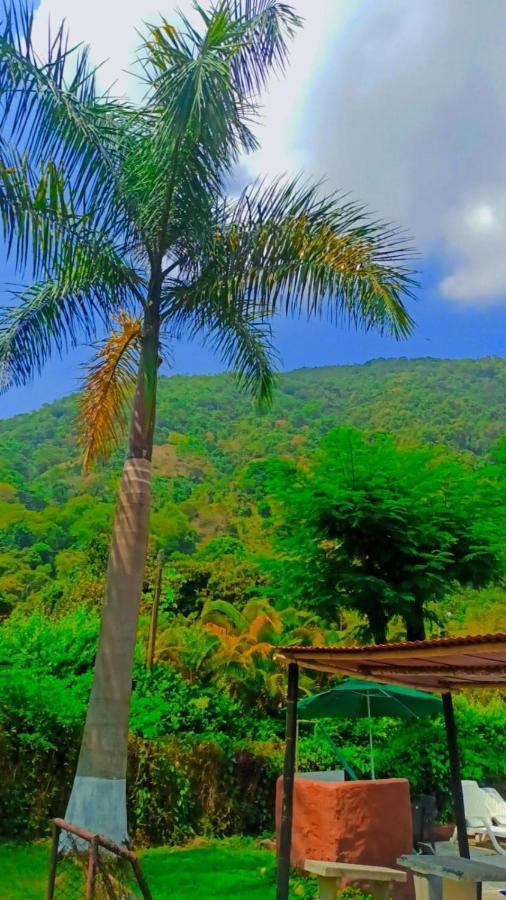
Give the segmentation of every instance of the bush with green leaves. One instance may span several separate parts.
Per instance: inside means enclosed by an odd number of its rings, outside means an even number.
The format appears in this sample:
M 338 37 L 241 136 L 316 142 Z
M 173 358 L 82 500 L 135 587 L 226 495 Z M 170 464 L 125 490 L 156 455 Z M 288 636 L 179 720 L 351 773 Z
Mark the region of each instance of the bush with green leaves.
M 275 783 L 283 764 L 283 713 L 233 700 L 225 690 L 199 680 L 197 671 L 185 678 L 173 665 L 160 663 L 147 673 L 143 659 L 143 648 L 139 645 L 134 677 L 131 717 L 129 799 L 135 839 L 145 843 L 174 843 L 194 835 L 257 834 L 273 830 Z M 0 833 L 4 836 L 41 834 L 47 832 L 50 816 L 62 813 L 75 765 L 84 717 L 98 630 L 98 616 L 89 610 L 77 610 L 59 619 L 37 615 L 13 617 L 0 625 Z M 413 793 L 435 793 L 442 820 L 451 816 L 448 759 L 443 720 L 439 717 L 408 721 L 377 719 L 373 721 L 376 766 L 379 777 L 407 777 Z M 501 752 L 504 739 L 504 703 L 499 694 L 486 698 L 457 698 L 456 710 L 460 739 L 463 776 L 500 787 L 506 783 L 506 760 Z M 324 723 L 339 749 L 360 777 L 369 777 L 368 724 L 363 720 Z M 341 767 L 331 747 L 312 724 L 301 722 L 299 758 L 300 770 L 309 771 Z
M 156 665 L 151 672 L 147 672 L 142 664 L 137 664 L 134 673 L 134 690 L 132 696 L 130 726 L 133 733 L 147 739 L 158 739 L 170 735 L 184 733 L 213 737 L 218 733 L 248 737 L 254 734 L 257 728 L 257 719 L 243 709 L 224 692 L 218 692 L 212 687 L 202 687 L 197 683 L 189 683 L 170 665 Z
M 386 643 L 389 624 L 396 616 L 403 622 L 408 641 L 426 638 L 426 623 L 438 618 L 433 606 L 455 592 L 456 585 L 480 587 L 500 580 L 505 571 L 506 508 L 502 486 L 502 466 L 497 463 L 485 466 L 445 448 L 401 443 L 392 436 L 379 434 L 369 437 L 354 429 L 341 428 L 329 432 L 307 463 L 298 466 L 277 460 L 254 463 L 247 483 L 264 486 L 265 498 L 275 508 L 270 530 L 277 557 L 266 561 L 277 598 L 290 597 L 292 602 L 316 611 L 332 624 L 342 609 L 350 609 L 363 616 L 362 636 L 377 643 Z
M 272 832 L 274 825 L 274 805 L 275 783 L 283 765 L 281 747 L 277 744 L 233 740 L 222 734 L 216 734 L 215 738 L 203 740 L 194 735 L 169 736 L 163 741 L 149 742 L 138 739 L 131 739 L 129 751 L 129 803 L 136 840 L 147 843 L 177 843 L 194 835 L 217 836 L 238 834 L 255 835 Z
M 138 837 L 171 842 L 193 833 L 230 833 L 231 828 L 248 831 L 262 830 L 272 817 L 271 802 L 264 796 L 260 805 L 255 800 L 267 778 L 254 750 L 245 749 L 261 729 L 257 714 L 241 707 L 226 694 L 185 680 L 171 665 L 159 665 L 147 673 L 139 646 L 134 676 L 131 719 L 131 804 Z M 62 813 L 77 755 L 91 681 L 91 673 L 98 631 L 97 615 L 80 609 L 56 620 L 39 615 L 13 617 L 0 627 L 0 834 L 35 834 L 46 831 L 50 816 Z M 271 792 L 275 772 L 271 772 L 267 781 Z M 250 791 L 250 803 L 244 800 Z

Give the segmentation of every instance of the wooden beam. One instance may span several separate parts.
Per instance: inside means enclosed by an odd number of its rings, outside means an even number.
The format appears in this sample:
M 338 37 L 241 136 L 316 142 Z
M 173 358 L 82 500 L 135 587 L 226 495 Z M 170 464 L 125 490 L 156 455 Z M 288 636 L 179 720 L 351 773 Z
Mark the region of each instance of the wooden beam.
M 461 674 L 450 666 L 443 668 L 436 663 L 434 672 L 431 666 L 425 666 L 418 672 L 413 672 L 407 667 L 385 665 L 381 667 L 367 666 L 349 658 L 344 664 L 338 655 L 324 659 L 302 656 L 292 659 L 302 668 L 325 672 L 330 674 L 362 678 L 371 681 L 378 680 L 395 685 L 418 688 L 422 690 L 437 692 L 478 688 L 506 688 L 506 669 L 498 671 L 490 667 L 474 669 L 471 665 L 469 673 Z M 279 661 L 288 662 L 287 654 L 276 656 Z M 476 671 L 477 678 L 472 677 L 471 671 Z
M 367 674 L 380 678 L 383 673 L 390 674 L 396 674 L 404 676 L 418 675 L 431 677 L 438 676 L 449 676 L 453 679 L 470 675 L 482 675 L 499 676 L 504 677 L 506 682 L 506 664 L 502 662 L 500 664 L 485 666 L 455 666 L 451 664 L 444 666 L 434 665 L 416 666 L 408 665 L 404 666 L 390 665 L 385 665 L 381 667 L 367 666 L 362 667 L 361 664 L 357 669 L 360 675 Z
M 489 689 L 506 689 L 506 679 L 503 679 L 463 681 L 464 680 L 453 682 L 447 681 L 447 689 L 449 689 L 457 691 L 470 690 L 478 688 Z M 440 690 L 445 690 L 444 684 L 442 682 L 441 685 Z
M 86 900 L 94 900 L 95 896 L 96 880 L 98 865 L 98 856 L 99 852 L 98 835 L 95 835 L 89 845 L 89 853 L 86 883 Z
M 278 853 L 277 892 L 277 900 L 288 900 L 293 811 L 293 799 L 296 755 L 297 733 L 297 714 L 298 680 L 299 670 L 297 664 L 291 663 L 288 668 L 288 684 L 286 714 L 286 737 L 283 779 L 283 790 L 280 835 Z
M 287 665 L 293 662 L 302 668 L 311 669 L 316 671 L 337 672 L 349 673 L 356 677 L 358 670 L 358 665 L 348 662 L 343 662 L 336 658 L 321 658 L 315 657 L 309 658 L 305 657 L 293 658 L 288 658 L 278 655 L 275 659 L 283 664 Z
M 158 555 L 155 587 L 151 615 L 148 641 L 146 667 L 150 672 L 153 665 L 155 654 L 157 634 L 159 608 L 163 577 L 164 552 L 162 549 Z
M 315 648 L 313 647 L 285 648 L 279 653 L 288 661 L 296 661 L 300 663 L 311 656 L 322 660 L 328 658 L 345 663 L 352 661 L 368 660 L 372 664 L 377 661 L 383 660 L 387 662 L 394 659 L 400 659 L 411 656 L 413 660 L 420 659 L 447 657 L 454 655 L 479 656 L 486 653 L 488 658 L 492 659 L 497 655 L 498 661 L 506 663 L 506 637 L 490 642 L 476 643 L 472 642 L 455 644 L 450 643 L 431 646 L 430 640 L 425 647 L 422 643 L 415 647 L 408 645 L 389 645 L 348 648 L 344 647 Z

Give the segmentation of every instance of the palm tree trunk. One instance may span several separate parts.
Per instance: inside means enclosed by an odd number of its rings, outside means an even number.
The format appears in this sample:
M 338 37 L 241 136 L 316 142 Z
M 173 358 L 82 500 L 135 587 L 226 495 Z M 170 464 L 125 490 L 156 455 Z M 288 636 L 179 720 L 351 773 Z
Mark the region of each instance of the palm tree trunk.
M 129 710 L 132 681 L 132 667 L 147 548 L 149 521 L 151 463 L 156 406 L 159 328 L 158 301 L 147 305 L 144 321 L 141 356 L 130 431 L 128 458 L 125 462 L 119 492 L 106 578 L 105 598 L 93 682 L 76 774 L 66 813 L 66 819 L 95 833 L 101 833 L 119 843 L 127 841 L 126 778 Z

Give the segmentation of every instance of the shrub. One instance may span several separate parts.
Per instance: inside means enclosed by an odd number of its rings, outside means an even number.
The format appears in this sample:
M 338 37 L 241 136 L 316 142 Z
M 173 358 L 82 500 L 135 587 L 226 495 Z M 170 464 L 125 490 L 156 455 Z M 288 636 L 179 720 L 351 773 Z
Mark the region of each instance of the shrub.
M 131 819 L 137 840 L 146 843 L 176 843 L 193 835 L 220 836 L 239 834 L 257 835 L 273 829 L 275 785 L 282 759 L 279 746 L 253 743 L 242 745 L 221 735 L 219 739 L 202 741 L 192 736 L 168 738 L 159 742 L 148 742 L 138 739 L 131 740 L 129 776 Z
M 175 843 L 191 835 L 257 834 L 273 830 L 275 780 L 282 770 L 283 742 L 277 737 L 282 729 L 282 715 L 262 713 L 260 707 L 248 708 L 215 687 L 201 685 L 195 676 L 188 681 L 170 665 L 160 664 L 147 673 L 139 653 L 134 674 L 131 720 L 129 798 L 133 837 L 143 842 Z M 97 616 L 79 610 L 54 621 L 36 614 L 26 618 L 15 616 L 0 628 L 0 834 L 32 836 L 46 832 L 50 817 L 63 813 L 75 767 L 91 678 L 91 671 L 98 630 Z M 435 793 L 442 819 L 451 815 L 448 758 L 443 721 L 438 717 L 413 721 L 373 720 L 377 772 L 380 777 L 407 777 L 413 793 Z M 463 776 L 500 787 L 506 780 L 506 757 L 500 753 L 504 740 L 504 706 L 500 695 L 486 700 L 456 698 L 456 712 L 460 739 Z M 340 750 L 359 776 L 369 777 L 368 723 L 364 720 L 332 722 L 327 726 Z M 304 771 L 340 766 L 329 744 L 309 725 L 301 724 L 299 766 Z

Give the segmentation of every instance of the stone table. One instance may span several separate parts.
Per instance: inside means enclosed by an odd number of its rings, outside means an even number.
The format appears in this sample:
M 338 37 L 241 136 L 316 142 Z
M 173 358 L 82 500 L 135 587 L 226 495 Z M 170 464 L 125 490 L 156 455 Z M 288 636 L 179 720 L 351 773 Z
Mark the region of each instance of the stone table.
M 374 900 L 389 900 L 393 883 L 405 883 L 407 879 L 406 873 L 387 867 L 329 862 L 318 860 L 305 860 L 304 870 L 318 876 L 319 888 L 318 900 L 335 900 L 339 888 L 343 879 L 367 883 L 367 889 Z
M 482 884 L 488 882 L 505 882 L 505 869 L 488 860 L 467 859 L 454 855 L 418 855 L 412 854 L 399 857 L 396 863 L 413 872 L 417 900 L 481 900 Z

